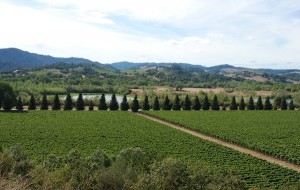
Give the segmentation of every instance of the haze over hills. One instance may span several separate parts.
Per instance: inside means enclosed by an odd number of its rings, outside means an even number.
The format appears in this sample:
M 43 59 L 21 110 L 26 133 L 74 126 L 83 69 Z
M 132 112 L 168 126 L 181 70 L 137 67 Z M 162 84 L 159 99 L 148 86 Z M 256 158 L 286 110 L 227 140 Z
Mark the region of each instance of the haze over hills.
M 18 68 L 22 68 L 26 69 L 29 68 L 42 66 L 61 62 L 69 64 L 91 64 L 96 65 L 102 68 L 110 69 L 114 69 L 109 65 L 91 61 L 87 59 L 81 58 L 72 57 L 68 58 L 62 58 L 54 57 L 47 55 L 42 55 L 25 51 L 15 48 L 7 48 L 3 49 L 0 49 L 0 71 L 18 69 Z
M 222 74 L 238 74 L 246 72 L 261 74 L 263 73 L 274 74 L 298 73 L 300 70 L 296 69 L 290 69 L 286 70 L 280 69 L 255 69 L 240 67 L 236 67 L 228 64 L 224 64 L 210 67 L 206 67 L 201 65 L 196 65 L 185 63 L 160 63 L 146 62 L 142 63 L 126 62 L 127 61 L 108 64 L 103 64 L 89 60 L 90 59 L 72 57 L 68 58 L 62 58 L 54 57 L 47 55 L 42 55 L 25 51 L 15 48 L 6 48 L 4 49 L 0 49 L 0 71 L 4 71 L 22 68 L 25 69 L 58 63 L 77 64 L 91 64 L 104 69 L 111 70 L 118 70 L 122 71 L 126 70 L 130 70 L 147 69 L 155 67 L 169 67 L 175 64 L 184 69 L 202 70 L 208 72 Z

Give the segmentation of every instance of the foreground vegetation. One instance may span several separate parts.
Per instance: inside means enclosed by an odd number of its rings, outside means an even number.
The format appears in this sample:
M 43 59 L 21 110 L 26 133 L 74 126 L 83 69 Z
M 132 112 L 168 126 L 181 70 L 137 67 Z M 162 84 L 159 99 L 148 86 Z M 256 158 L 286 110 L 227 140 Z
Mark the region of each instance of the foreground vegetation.
M 139 148 L 130 148 L 123 150 L 115 157 L 110 157 L 100 149 L 98 149 L 90 155 L 86 157 L 82 156 L 79 151 L 73 150 L 63 157 L 52 155 L 48 156 L 43 163 L 39 164 L 31 160 L 17 147 L 13 147 L 0 153 L 0 188 L 2 189 L 42 189 L 46 190 L 57 189 L 78 189 L 91 190 L 95 189 L 102 190 L 141 190 L 150 189 L 148 190 L 181 189 L 193 190 L 200 189 L 246 189 L 245 184 L 237 177 L 230 173 L 226 172 L 217 175 L 205 167 L 198 164 L 187 164 L 175 159 L 170 158 L 166 158 L 158 160 L 154 159 L 152 155 L 148 154 Z M 6 181 L 6 184 L 2 185 L 1 181 Z
M 172 157 L 181 160 L 186 163 L 197 163 L 206 167 L 215 172 L 220 174 L 224 170 L 231 171 L 240 176 L 245 183 L 247 187 L 284 187 L 288 185 L 294 184 L 298 181 L 300 176 L 298 173 L 237 152 L 230 149 L 175 130 L 162 125 L 137 116 L 129 112 L 109 112 L 105 111 L 93 112 L 57 111 L 31 111 L 27 112 L 0 112 L 0 134 L 1 144 L 5 149 L 18 144 L 30 158 L 35 160 L 40 163 L 44 163 L 51 154 L 63 157 L 67 155 L 70 150 L 76 149 L 81 152 L 83 157 L 90 155 L 100 146 L 110 156 L 115 155 L 123 149 L 130 147 L 139 147 L 146 151 L 154 158 Z
M 300 141 L 299 137 L 300 133 L 299 123 L 300 123 L 300 112 L 288 111 L 283 112 L 273 111 L 266 112 L 264 111 L 253 111 L 239 112 L 235 111 L 218 113 L 220 112 L 168 112 L 162 111 L 160 112 L 143 112 L 145 113 L 183 126 L 219 138 L 250 148 L 257 151 L 262 152 L 293 163 L 300 165 L 300 151 L 299 147 Z

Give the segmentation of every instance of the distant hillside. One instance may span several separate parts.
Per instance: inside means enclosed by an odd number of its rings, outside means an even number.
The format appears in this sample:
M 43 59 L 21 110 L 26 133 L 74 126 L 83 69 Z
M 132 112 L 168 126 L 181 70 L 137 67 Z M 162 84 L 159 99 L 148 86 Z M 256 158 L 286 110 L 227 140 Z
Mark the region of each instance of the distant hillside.
M 34 53 L 32 53 L 18 49 L 14 48 L 8 48 L 4 49 L 0 49 L 0 70 L 4 71 L 5 70 L 11 70 L 21 68 L 30 68 L 34 67 L 47 65 L 60 62 L 60 63 L 75 64 L 91 64 L 96 65 L 102 68 L 113 70 L 114 69 L 113 67 L 109 65 L 101 64 L 98 62 L 94 62 L 87 59 L 81 58 L 77 58 L 73 57 L 69 58 L 60 58 L 54 57 L 47 55 L 42 55 Z
M 206 67 L 201 65 L 196 65 L 185 63 L 159 63 L 147 62 L 143 63 L 125 62 L 116 62 L 118 63 L 113 63 L 110 65 L 117 69 L 122 71 L 125 70 L 135 70 L 148 68 L 155 67 L 168 67 L 171 65 L 177 65 L 184 69 L 190 69 L 203 70 L 207 72 L 223 74 L 221 73 L 229 73 L 231 74 L 244 72 L 246 71 L 258 74 L 268 73 L 269 74 L 282 74 L 300 72 L 300 70 L 296 69 L 286 69 L 288 70 L 282 69 L 256 69 L 240 67 L 236 67 L 228 64 L 219 65 L 210 67 Z

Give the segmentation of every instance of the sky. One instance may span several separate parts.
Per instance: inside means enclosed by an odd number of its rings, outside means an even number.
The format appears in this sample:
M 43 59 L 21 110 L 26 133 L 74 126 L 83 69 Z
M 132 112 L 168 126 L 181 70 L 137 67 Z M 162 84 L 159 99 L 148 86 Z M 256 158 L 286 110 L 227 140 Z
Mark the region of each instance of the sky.
M 207 66 L 226 64 L 237 66 L 257 68 L 290 69 L 300 69 L 300 0 L 294 0 L 0 0 L 0 48 L 14 47 L 31 52 L 59 57 L 81 57 L 104 63 L 110 63 L 122 61 L 141 62 L 167 62 L 188 63 Z

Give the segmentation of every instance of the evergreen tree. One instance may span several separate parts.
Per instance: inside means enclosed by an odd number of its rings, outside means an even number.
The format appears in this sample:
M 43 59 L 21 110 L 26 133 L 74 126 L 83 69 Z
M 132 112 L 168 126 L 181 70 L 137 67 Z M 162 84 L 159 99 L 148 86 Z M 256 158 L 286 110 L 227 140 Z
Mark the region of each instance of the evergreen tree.
M 212 102 L 211 109 L 212 110 L 220 110 L 220 107 L 218 101 L 217 95 L 215 94 Z
M 254 110 L 255 108 L 254 104 L 254 100 L 253 100 L 252 96 L 250 96 L 247 108 L 247 110 Z
M 89 105 L 89 109 L 88 107 L 89 111 L 93 111 L 94 109 L 94 105 L 92 100 L 90 100 Z
M 123 99 L 120 105 L 120 109 L 123 111 L 128 111 L 129 107 L 129 103 L 128 105 L 126 94 L 125 96 L 124 94 Z
M 170 101 L 168 97 L 168 95 L 166 95 L 163 103 L 162 109 L 165 110 L 171 110 L 171 106 Z
M 106 100 L 105 95 L 106 94 L 102 93 L 99 103 L 98 109 L 101 110 L 107 110 L 108 108 L 107 103 L 106 105 Z
M 180 110 L 181 108 L 179 96 L 177 93 L 176 95 L 172 109 L 175 110 Z
M 113 93 L 111 99 L 110 103 L 109 108 L 111 111 L 114 111 L 119 109 L 119 105 L 115 95 L 115 93 Z
M 193 102 L 193 109 L 196 110 L 200 110 L 201 108 L 201 104 L 198 96 L 196 96 Z
M 280 98 L 282 97 L 276 97 L 274 101 L 274 105 L 273 108 L 274 110 L 278 110 L 281 106 L 282 99 Z
M 289 110 L 295 110 L 294 101 L 292 99 L 289 104 Z
M 28 110 L 36 110 L 36 102 L 34 97 L 33 94 L 32 94 L 29 101 Z
M 152 109 L 156 111 L 161 109 L 160 108 L 158 97 L 156 96 L 153 103 Z
M 145 95 L 144 101 L 142 109 L 146 111 L 150 110 L 149 100 L 147 95 Z
M 245 110 L 245 104 L 244 99 L 245 98 L 241 97 L 239 108 L 239 110 Z
M 191 110 L 191 102 L 188 95 L 186 95 L 183 105 L 183 110 Z
M 139 102 L 136 94 L 135 96 L 132 103 L 131 111 L 134 112 L 138 112 L 139 108 Z
M 10 85 L 6 83 L 0 82 L 0 108 L 1 110 L 2 105 L 4 110 L 8 111 L 12 109 L 16 102 L 16 97 L 15 93 Z
M 85 109 L 85 103 L 83 99 L 82 93 L 79 93 L 79 95 L 76 101 L 76 110 L 81 111 Z
M 231 103 L 229 109 L 232 110 L 237 110 L 238 108 L 236 101 L 236 99 L 234 95 L 231 100 Z
M 282 98 L 281 105 L 280 109 L 281 107 L 281 110 L 287 110 L 287 103 L 285 98 Z
M 73 108 L 73 101 L 71 96 L 70 93 L 68 93 L 66 98 L 65 101 L 64 110 L 72 110 Z
M 258 110 L 263 110 L 263 105 L 261 96 L 259 96 L 257 102 L 256 101 L 256 105 L 255 109 Z
M 44 110 L 48 110 L 49 104 L 48 103 L 47 96 L 45 93 L 42 98 L 41 104 L 41 108 L 39 109 Z
M 55 94 L 55 96 L 53 102 L 52 110 L 61 110 L 61 105 L 58 94 Z
M 264 110 L 272 110 L 273 109 L 272 105 L 270 101 L 270 97 L 266 97 L 264 108 Z
M 20 95 L 17 101 L 16 108 L 16 109 L 20 111 L 21 111 L 25 108 L 23 108 L 23 103 L 21 98 Z
M 204 110 L 209 110 L 210 109 L 210 105 L 209 100 L 207 95 L 205 95 L 202 106 L 203 111 Z

